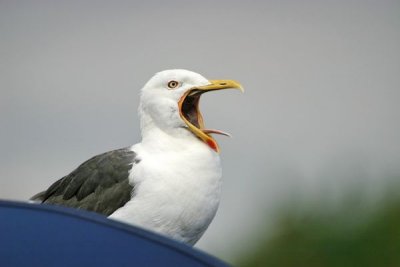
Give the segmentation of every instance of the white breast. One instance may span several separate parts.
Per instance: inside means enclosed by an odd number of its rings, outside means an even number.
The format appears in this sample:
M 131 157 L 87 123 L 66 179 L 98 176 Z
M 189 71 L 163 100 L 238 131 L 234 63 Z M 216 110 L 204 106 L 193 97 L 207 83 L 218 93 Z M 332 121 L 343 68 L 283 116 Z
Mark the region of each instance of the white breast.
M 215 215 L 219 203 L 221 182 L 221 169 L 219 156 L 202 142 L 192 138 L 174 139 L 163 140 L 159 135 L 156 142 L 143 142 L 132 147 L 137 154 L 140 162 L 133 166 L 130 176 L 131 183 L 134 187 L 134 194 L 132 199 L 123 207 L 109 216 L 109 217 L 152 230 L 189 244 L 194 244 L 202 235 Z

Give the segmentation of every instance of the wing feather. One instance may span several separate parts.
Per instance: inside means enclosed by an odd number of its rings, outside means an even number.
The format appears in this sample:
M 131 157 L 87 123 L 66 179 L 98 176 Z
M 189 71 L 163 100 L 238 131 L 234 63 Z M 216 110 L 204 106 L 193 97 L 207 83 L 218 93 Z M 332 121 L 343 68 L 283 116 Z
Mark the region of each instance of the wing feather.
M 136 153 L 127 148 L 123 148 L 108 152 L 95 156 L 83 163 L 76 169 L 68 175 L 60 179 L 51 185 L 47 190 L 32 197 L 31 199 L 45 203 L 60 205 L 97 212 L 108 216 L 123 205 L 130 200 L 134 188 L 129 182 L 129 173 L 132 167 L 136 157 Z

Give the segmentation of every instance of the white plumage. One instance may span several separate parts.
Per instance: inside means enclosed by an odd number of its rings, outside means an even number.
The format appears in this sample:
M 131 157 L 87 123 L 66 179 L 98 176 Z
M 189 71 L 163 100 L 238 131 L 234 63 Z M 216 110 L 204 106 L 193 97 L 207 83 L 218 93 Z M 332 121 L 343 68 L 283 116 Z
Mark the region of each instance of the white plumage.
M 111 215 L 110 218 L 132 223 L 193 245 L 201 236 L 207 228 L 216 213 L 220 197 L 222 175 L 219 155 L 189 131 L 180 117 L 177 104 L 184 92 L 193 87 L 210 84 L 208 80 L 198 74 L 183 70 L 172 70 L 159 73 L 148 82 L 142 90 L 139 112 L 142 135 L 142 142 L 133 146 L 132 150 L 137 153 L 140 163 L 132 169 L 130 176 L 130 182 L 135 185 L 135 194 L 132 200 Z M 182 82 L 179 89 L 169 90 L 166 86 L 170 80 Z
M 221 189 L 221 168 L 218 145 L 210 133 L 228 135 L 218 130 L 206 129 L 199 108 L 200 96 L 205 92 L 231 88 L 242 89 L 239 83 L 231 80 L 208 80 L 199 74 L 185 70 L 169 70 L 158 73 L 150 79 L 142 89 L 139 108 L 142 141 L 128 149 L 120 149 L 104 153 L 88 160 L 71 173 L 57 181 L 45 191 L 32 198 L 45 203 L 61 205 L 98 212 L 120 221 L 148 229 L 192 245 L 198 241 L 214 217 L 218 207 Z

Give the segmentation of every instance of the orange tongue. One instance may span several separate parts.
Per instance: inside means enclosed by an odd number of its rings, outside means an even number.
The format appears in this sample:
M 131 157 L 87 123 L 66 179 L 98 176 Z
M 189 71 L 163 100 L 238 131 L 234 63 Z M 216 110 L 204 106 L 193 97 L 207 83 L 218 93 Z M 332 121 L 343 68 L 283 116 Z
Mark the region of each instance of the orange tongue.
M 202 129 L 203 132 L 207 134 L 217 134 L 226 136 L 231 137 L 231 135 L 230 134 L 219 130 L 211 129 Z

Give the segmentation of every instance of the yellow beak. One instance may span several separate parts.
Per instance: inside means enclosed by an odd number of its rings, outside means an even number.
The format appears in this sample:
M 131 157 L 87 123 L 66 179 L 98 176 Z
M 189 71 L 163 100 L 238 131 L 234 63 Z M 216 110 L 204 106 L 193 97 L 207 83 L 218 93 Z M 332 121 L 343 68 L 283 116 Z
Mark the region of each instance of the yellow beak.
M 218 145 L 214 138 L 208 133 L 205 130 L 203 118 L 200 112 L 199 107 L 199 103 L 200 95 L 206 92 L 227 89 L 237 89 L 244 92 L 243 87 L 237 82 L 233 80 L 210 80 L 210 83 L 206 85 L 194 87 L 190 89 L 183 95 L 178 103 L 181 118 L 187 125 L 189 130 L 191 131 L 211 148 L 218 153 L 220 150 Z

